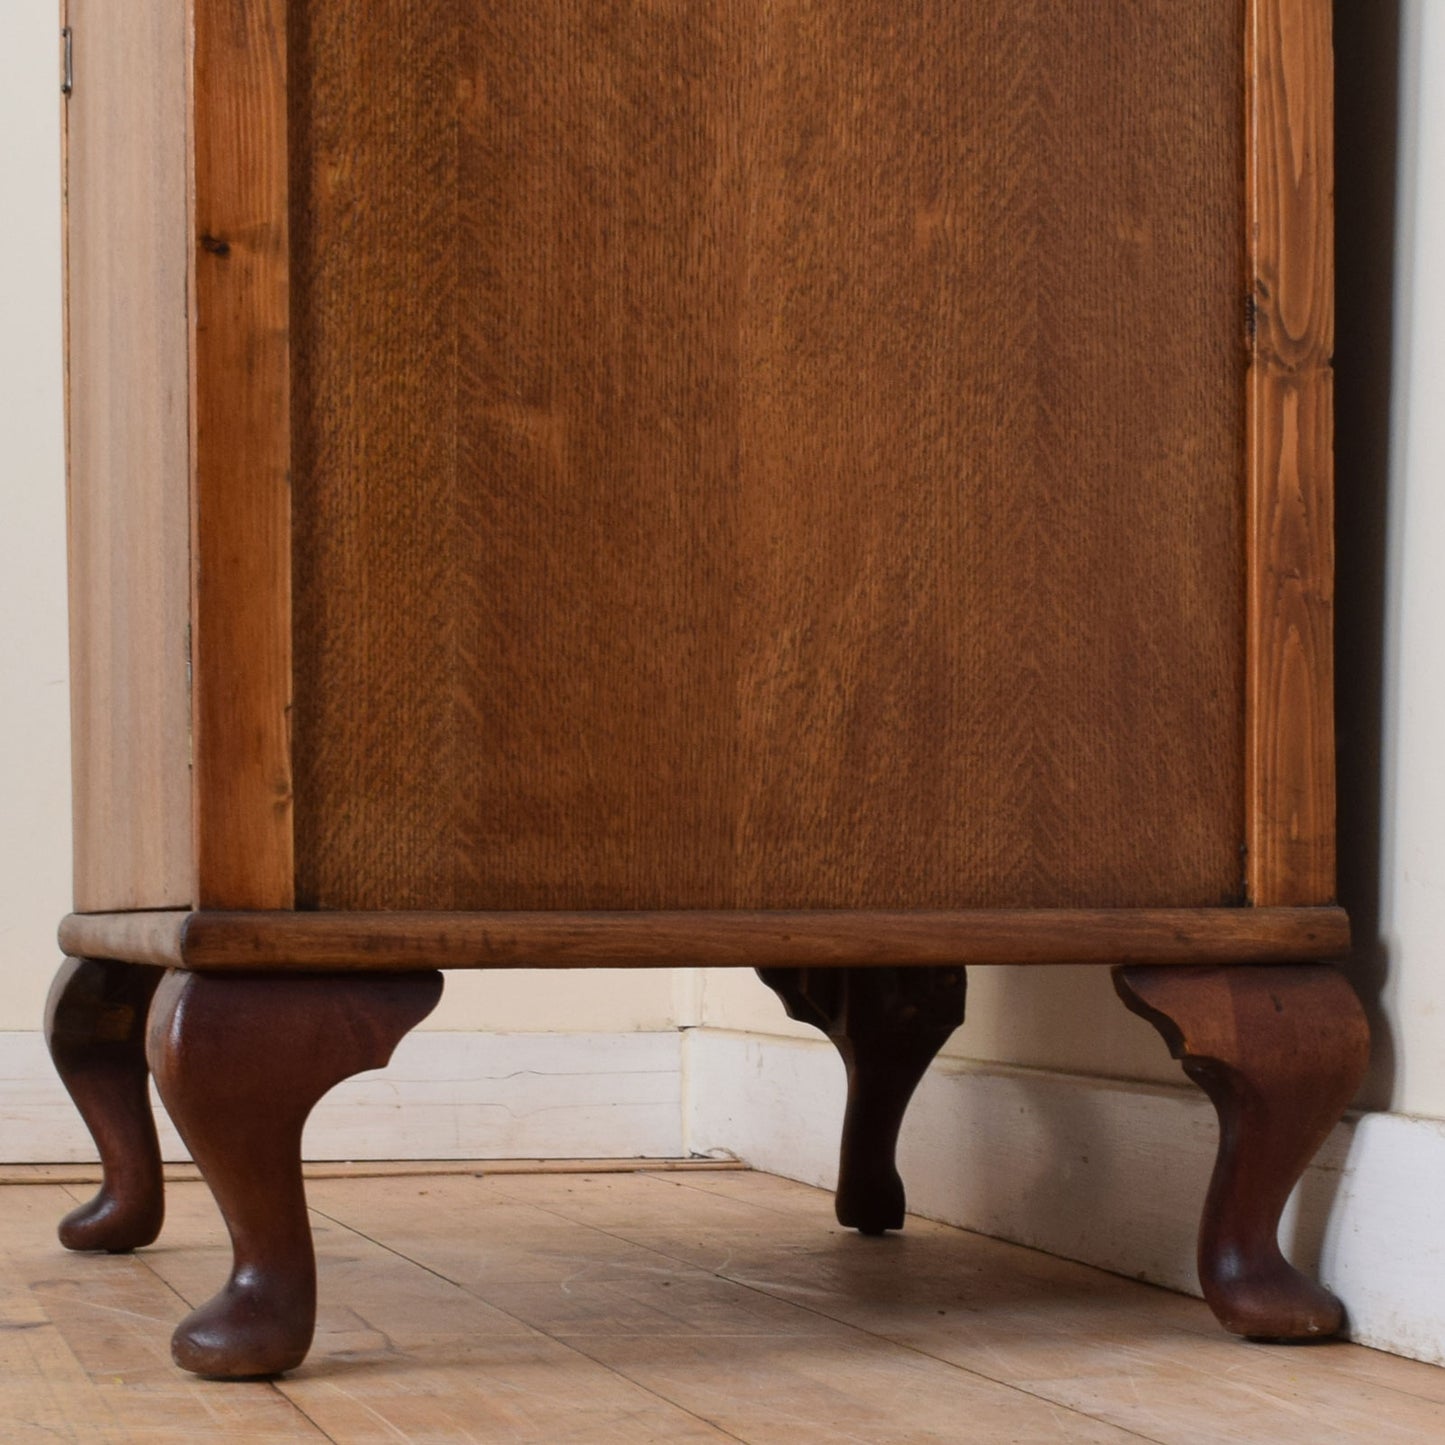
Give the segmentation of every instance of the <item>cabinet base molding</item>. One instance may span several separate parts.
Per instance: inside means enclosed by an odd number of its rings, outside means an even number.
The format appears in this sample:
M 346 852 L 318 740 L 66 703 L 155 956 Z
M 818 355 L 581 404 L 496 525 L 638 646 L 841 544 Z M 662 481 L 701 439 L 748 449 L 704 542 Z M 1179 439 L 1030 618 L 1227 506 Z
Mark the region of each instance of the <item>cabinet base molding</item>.
M 738 966 L 744 967 L 880 966 L 1276 964 L 1338 959 L 1349 950 L 1349 919 L 1338 906 L 1227 908 L 831 911 L 423 912 L 170 911 L 72 914 L 60 924 L 60 945 L 67 955 L 184 968 L 197 972 L 264 970 L 347 972 L 482 968 Z

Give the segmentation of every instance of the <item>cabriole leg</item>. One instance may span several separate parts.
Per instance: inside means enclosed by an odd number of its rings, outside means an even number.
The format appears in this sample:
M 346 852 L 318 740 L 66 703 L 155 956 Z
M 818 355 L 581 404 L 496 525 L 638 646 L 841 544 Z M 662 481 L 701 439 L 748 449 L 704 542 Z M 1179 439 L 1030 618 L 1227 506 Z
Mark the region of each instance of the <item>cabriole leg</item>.
M 160 985 L 152 1011 L 147 1052 L 163 1101 L 215 1197 L 230 1232 L 235 1260 L 224 1289 L 181 1322 L 172 1339 L 173 1356 L 183 1368 L 207 1376 L 240 1377 L 278 1374 L 301 1363 L 310 1345 L 316 1319 L 316 1270 L 301 1173 L 302 1128 L 314 1105 L 333 1086 L 355 1073 L 385 1065 L 400 1039 L 435 1007 L 442 990 L 441 973 L 212 976 L 175 972 Z
M 759 968 L 761 979 L 780 996 L 789 1015 L 826 1033 L 844 1060 L 848 1087 L 835 1206 L 838 1222 L 871 1236 L 904 1226 L 905 1190 L 896 1167 L 896 1145 L 906 1108 L 926 1069 L 964 1017 L 966 980 L 963 968 L 859 967 L 855 968 Z
M 66 958 L 52 985 L 46 1005 L 44 1030 L 54 1066 L 98 1146 L 103 1172 L 102 1188 L 92 1200 L 67 1214 L 58 1229 L 60 1242 L 69 1249 L 126 1252 L 151 1243 L 159 1234 L 164 1218 L 163 1180 L 159 1147 L 149 1093 L 145 1046 L 146 1016 L 164 969 L 121 962 Z
M 1226 1330 L 1254 1338 L 1293 1339 L 1329 1337 L 1341 1327 L 1343 1310 L 1337 1298 L 1286 1262 L 1277 1243 L 1281 1212 L 1295 1184 L 1342 1114 L 1362 1079 L 1368 1058 L 1368 1028 L 1356 994 L 1341 974 L 1328 966 L 1209 968 L 1125 967 L 1114 970 L 1116 988 L 1126 1005 L 1157 1028 L 1188 1075 L 1208 1093 L 1220 1120 L 1219 1150 L 1200 1225 L 1198 1267 L 1205 1298 Z

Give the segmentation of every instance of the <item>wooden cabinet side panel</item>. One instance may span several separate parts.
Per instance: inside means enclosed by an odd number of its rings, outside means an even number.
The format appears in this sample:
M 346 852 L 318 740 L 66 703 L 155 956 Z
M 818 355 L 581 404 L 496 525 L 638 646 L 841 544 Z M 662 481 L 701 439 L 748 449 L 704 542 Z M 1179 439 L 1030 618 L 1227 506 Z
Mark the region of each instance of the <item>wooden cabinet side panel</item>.
M 186 29 L 184 8 L 170 0 L 69 0 L 66 18 L 74 34 L 74 90 L 66 105 L 67 343 L 71 656 L 76 908 L 89 911 L 183 906 L 193 901 L 186 667 L 189 603 L 186 195 Z

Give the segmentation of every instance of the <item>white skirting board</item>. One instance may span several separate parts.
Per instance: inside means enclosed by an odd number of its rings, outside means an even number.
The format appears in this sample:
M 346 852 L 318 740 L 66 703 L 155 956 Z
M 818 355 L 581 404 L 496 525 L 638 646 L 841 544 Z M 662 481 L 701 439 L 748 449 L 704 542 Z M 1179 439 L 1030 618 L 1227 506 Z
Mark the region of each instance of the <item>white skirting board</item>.
M 305 1158 L 313 1160 L 676 1157 L 682 1152 L 681 1034 L 675 1031 L 592 1034 L 484 1034 L 417 1031 L 403 1039 L 386 1069 L 356 1076 L 335 1088 L 313 1111 L 304 1139 Z M 11 1163 L 95 1161 L 95 1148 L 56 1076 L 39 1033 L 0 1033 L 0 1158 Z M 158 1105 L 162 1150 L 168 1161 L 187 1160 L 186 1150 Z
M 1196 1295 L 1195 1227 L 1214 1159 L 1217 1133 L 1212 1107 L 1192 1085 L 1177 1089 L 941 1060 L 921 1084 L 904 1125 L 899 1157 L 911 1211 Z M 1340 1125 L 1297 1189 L 1280 1234 L 1287 1254 L 1321 1279 L 1346 1302 L 1351 1337 L 1361 1343 L 1435 1363 L 1445 1363 L 1445 1122 L 1374 1113 Z M 830 1044 L 698 1028 L 687 1035 L 688 1147 L 697 1154 L 724 1149 L 760 1169 L 832 1188 L 844 1095 L 844 1068 Z

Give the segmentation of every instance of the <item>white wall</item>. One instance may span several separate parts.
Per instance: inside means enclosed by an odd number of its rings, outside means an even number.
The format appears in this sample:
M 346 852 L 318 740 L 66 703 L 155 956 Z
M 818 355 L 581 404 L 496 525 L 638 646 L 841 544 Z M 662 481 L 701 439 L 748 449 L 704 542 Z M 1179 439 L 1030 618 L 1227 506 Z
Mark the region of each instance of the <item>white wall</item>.
M 7 218 L 0 230 L 0 1028 L 34 1028 L 57 961 L 53 929 L 69 903 L 69 814 L 61 345 L 58 30 L 54 0 L 6 0 L 0 14 L 0 211 Z
M 1408 0 L 1402 11 L 1401 128 L 1393 360 L 1394 389 L 1385 542 L 1385 633 L 1380 770 L 1382 846 L 1379 893 L 1379 943 L 1386 970 L 1380 1000 L 1393 1042 L 1391 1108 L 1408 1113 L 1445 1117 L 1445 266 L 1445 7 L 1436 0 Z

